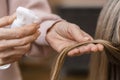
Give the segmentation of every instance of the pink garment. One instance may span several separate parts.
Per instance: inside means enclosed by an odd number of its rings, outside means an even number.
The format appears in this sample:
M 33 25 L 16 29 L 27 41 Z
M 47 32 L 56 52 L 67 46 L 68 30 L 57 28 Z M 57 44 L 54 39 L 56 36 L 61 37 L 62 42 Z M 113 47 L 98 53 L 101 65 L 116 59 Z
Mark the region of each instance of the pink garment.
M 47 0 L 0 0 L 0 17 L 6 16 L 15 12 L 16 8 L 20 6 L 28 8 L 34 11 L 40 18 L 40 20 L 44 21 L 40 24 L 40 28 L 41 27 L 39 30 L 41 31 L 41 35 L 40 36 L 35 42 L 36 43 L 32 45 L 32 48 L 29 54 L 29 55 L 38 56 L 42 56 L 42 57 L 48 53 L 48 52 L 50 53 L 52 51 L 50 47 L 47 46 L 47 43 L 45 39 L 46 33 L 46 32 L 48 29 L 49 28 L 57 21 L 61 20 L 61 18 L 56 15 L 52 14 L 51 15 L 51 10 L 48 4 Z M 22 80 L 19 69 L 16 63 L 13 63 L 11 67 L 9 69 L 5 70 L 1 70 L 0 73 L 0 80 Z

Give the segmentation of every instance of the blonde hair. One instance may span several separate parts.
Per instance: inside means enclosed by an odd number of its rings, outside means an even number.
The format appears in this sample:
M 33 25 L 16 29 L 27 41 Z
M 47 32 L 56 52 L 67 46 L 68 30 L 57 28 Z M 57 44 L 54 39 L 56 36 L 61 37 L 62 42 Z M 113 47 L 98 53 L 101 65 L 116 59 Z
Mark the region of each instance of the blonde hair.
M 110 42 L 115 44 L 118 48 L 120 44 L 120 27 L 119 29 L 120 23 L 120 0 L 109 0 L 107 4 L 106 4 L 102 10 L 100 15 L 99 18 L 96 30 L 95 39 L 99 39 L 106 40 Z M 120 55 L 120 53 L 117 53 L 117 54 L 110 52 L 106 51 L 104 52 L 93 54 L 91 56 L 91 60 L 90 75 L 89 80 L 108 80 L 108 71 L 109 73 L 108 69 L 109 61 L 111 62 L 112 61 L 114 63 L 119 63 Z

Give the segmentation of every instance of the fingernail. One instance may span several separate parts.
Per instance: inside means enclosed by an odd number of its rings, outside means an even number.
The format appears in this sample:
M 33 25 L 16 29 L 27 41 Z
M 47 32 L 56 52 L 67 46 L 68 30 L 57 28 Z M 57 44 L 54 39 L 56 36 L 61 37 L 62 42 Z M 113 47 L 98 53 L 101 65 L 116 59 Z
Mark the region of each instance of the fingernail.
M 71 56 L 72 58 L 73 54 L 69 52 L 68 55 L 69 56 Z
M 90 38 L 88 37 L 84 37 L 83 40 L 90 40 Z

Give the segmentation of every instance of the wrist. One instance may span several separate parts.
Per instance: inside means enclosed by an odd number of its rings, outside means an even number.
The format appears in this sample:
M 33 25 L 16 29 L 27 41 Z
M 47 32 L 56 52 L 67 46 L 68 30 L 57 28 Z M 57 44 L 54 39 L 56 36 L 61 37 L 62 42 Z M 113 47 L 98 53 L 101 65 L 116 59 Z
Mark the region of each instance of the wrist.
M 50 20 L 46 21 L 39 25 L 41 26 L 39 29 L 39 30 L 41 33 L 41 34 L 37 39 L 35 42 L 40 45 L 44 45 L 45 47 L 45 45 L 48 46 L 49 46 L 49 42 L 47 41 L 46 37 L 48 33 L 49 29 L 51 29 L 51 26 L 52 28 L 54 24 L 60 21 L 61 21 L 61 19 L 59 20 L 54 21 L 56 20 Z
M 55 30 L 56 33 L 56 30 L 62 30 L 60 28 L 68 26 L 68 23 L 70 23 L 64 20 L 61 20 L 56 22 L 47 30 L 46 38 L 45 36 L 47 42 L 48 42 L 49 45 L 51 45 L 51 40 L 50 42 L 51 37 L 55 34 L 53 34 Z
M 52 29 L 55 29 L 53 28 L 67 21 L 64 20 L 62 20 L 55 22 L 47 31 L 48 34 Z

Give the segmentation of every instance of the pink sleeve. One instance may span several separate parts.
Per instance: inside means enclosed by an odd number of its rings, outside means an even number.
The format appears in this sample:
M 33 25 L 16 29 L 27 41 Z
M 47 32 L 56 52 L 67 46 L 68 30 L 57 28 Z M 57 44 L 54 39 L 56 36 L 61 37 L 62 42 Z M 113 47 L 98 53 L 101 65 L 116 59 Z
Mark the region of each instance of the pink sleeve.
M 43 12 L 51 13 L 51 10 L 48 4 L 47 0 L 23 0 L 25 1 L 21 0 L 8 0 L 9 4 L 9 10 L 10 14 L 16 11 L 16 8 L 20 6 L 28 8 L 32 10 L 36 10 L 38 13 L 38 10 L 45 11 Z
M 29 54 L 32 55 L 46 55 L 46 53 L 51 52 L 51 49 L 49 49 L 50 47 L 49 48 L 46 39 L 45 41 L 46 32 L 54 23 L 62 19 L 60 17 L 56 15 L 51 13 L 51 10 L 48 4 L 47 0 L 23 0 L 25 1 L 21 0 L 9 0 L 9 13 L 11 14 L 15 12 L 16 8 L 20 6 L 28 8 L 32 10 L 39 16 L 41 21 L 43 21 L 40 25 L 40 29 L 39 29 L 41 33 L 41 34 L 35 42 L 35 44 L 33 44 L 31 50 Z M 34 45 L 36 44 L 39 46 Z

